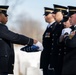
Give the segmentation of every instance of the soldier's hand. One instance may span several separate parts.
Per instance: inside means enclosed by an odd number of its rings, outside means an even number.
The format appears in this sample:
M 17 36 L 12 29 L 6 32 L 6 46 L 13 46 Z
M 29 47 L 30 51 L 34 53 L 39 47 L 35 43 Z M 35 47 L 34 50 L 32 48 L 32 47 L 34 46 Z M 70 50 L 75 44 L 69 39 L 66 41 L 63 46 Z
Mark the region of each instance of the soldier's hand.
M 35 45 L 38 41 L 34 39 L 34 43 Z
M 76 32 L 76 31 L 72 31 L 70 35 L 69 36 L 70 39 L 72 39 Z
M 39 47 L 39 49 L 37 49 L 42 51 L 43 49 L 43 47 L 42 43 L 38 41 L 35 45 L 34 43 L 34 45 Z

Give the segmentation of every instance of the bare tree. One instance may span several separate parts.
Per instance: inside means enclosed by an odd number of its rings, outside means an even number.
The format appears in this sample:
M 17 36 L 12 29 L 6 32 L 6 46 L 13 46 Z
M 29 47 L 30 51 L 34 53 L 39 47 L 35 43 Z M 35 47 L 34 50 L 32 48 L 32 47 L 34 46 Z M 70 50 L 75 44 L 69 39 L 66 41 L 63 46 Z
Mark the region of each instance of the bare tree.
M 19 28 L 19 33 L 21 33 L 25 35 L 29 36 L 36 39 L 40 41 L 42 40 L 42 36 L 43 32 L 44 31 L 42 27 L 42 23 L 40 21 L 34 20 L 34 19 L 30 17 L 27 19 L 26 16 L 25 17 L 22 13 L 21 15 L 19 15 L 17 20 L 16 21 L 17 24 Z M 26 15 L 28 15 L 27 13 Z

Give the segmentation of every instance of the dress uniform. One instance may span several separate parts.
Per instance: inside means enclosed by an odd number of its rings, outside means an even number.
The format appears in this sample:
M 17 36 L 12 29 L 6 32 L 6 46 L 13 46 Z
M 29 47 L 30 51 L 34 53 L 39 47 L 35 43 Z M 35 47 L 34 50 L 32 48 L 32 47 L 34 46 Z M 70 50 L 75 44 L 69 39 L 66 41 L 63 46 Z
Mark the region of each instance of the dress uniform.
M 61 52 L 61 48 L 59 48 L 60 46 L 58 45 L 58 39 L 60 35 L 60 32 L 61 32 L 61 26 L 58 24 L 56 22 L 52 24 L 52 27 L 51 26 L 49 28 L 46 29 L 46 31 L 44 32 L 44 34 L 43 34 L 43 47 L 44 47 L 44 50 L 42 51 L 42 54 L 41 54 L 41 63 L 40 64 L 41 66 L 39 67 L 46 69 L 46 68 L 54 70 L 55 66 L 57 71 L 58 70 L 60 64 L 59 63 L 62 62 L 60 60 L 61 59 L 61 54 L 62 52 Z M 53 30 L 54 27 L 56 28 Z M 59 59 L 59 60 L 58 59 Z M 58 65 L 59 64 L 59 65 Z M 55 75 L 56 75 L 56 74 Z
M 61 75 L 63 63 L 63 59 L 65 54 L 66 54 L 66 45 L 65 47 L 64 43 L 60 43 L 59 52 L 58 63 L 55 65 L 59 65 L 56 67 L 56 72 L 57 70 L 56 74 L 58 75 Z M 61 11 L 63 15 L 63 19 L 61 22 L 61 25 L 65 26 L 63 24 L 63 20 L 65 20 L 69 19 L 68 18 L 67 13 L 68 15 L 67 8 L 67 7 L 54 4 L 54 13 L 58 13 L 56 12 Z M 60 23 L 59 22 L 59 24 L 60 24 Z M 64 28 L 64 27 L 63 26 L 63 28 Z M 57 61 L 57 60 L 56 59 L 56 61 Z
M 43 36 L 43 45 L 44 49 L 41 54 L 41 59 L 39 60 L 41 60 L 40 64 L 40 68 L 42 68 L 46 70 L 49 69 L 47 70 L 51 70 L 52 74 L 50 72 L 48 75 L 60 75 L 59 70 L 60 70 L 60 66 L 58 65 L 61 65 L 61 59 L 60 61 L 61 57 L 62 50 L 61 52 L 60 45 L 58 44 L 58 40 L 60 35 L 63 28 L 63 26 L 62 22 L 58 23 L 59 22 L 54 22 L 53 24 L 48 27 L 47 28 L 44 33 Z M 44 74 L 46 75 L 48 74 Z
M 13 70 L 14 58 L 14 51 L 13 46 L 14 42 L 16 44 L 27 45 L 25 44 L 32 45 L 33 43 L 33 39 L 25 36 L 23 35 L 18 34 L 11 31 L 7 28 L 7 26 L 0 21 L 0 73 L 1 75 L 4 74 L 13 74 Z M 0 15 L 3 14 L 6 16 L 7 16 L 7 10 L 9 6 L 0 6 Z
M 62 46 L 63 48 L 62 49 L 64 50 L 64 57 L 68 53 L 68 49 L 66 48 L 66 45 L 64 44 L 63 38 L 64 34 L 70 34 L 72 30 L 70 27 L 71 27 L 71 25 L 70 22 L 68 22 L 69 20 L 68 12 L 64 14 L 64 17 L 63 17 L 63 24 L 64 22 L 67 22 L 64 26 L 64 29 L 62 30 L 61 36 L 60 36 L 60 39 L 63 44 L 63 46 Z M 69 24 L 68 24 L 69 23 Z
M 62 75 L 76 75 L 76 33 L 74 36 L 66 35 L 65 34 L 64 42 L 67 48 L 68 48 L 68 52 L 67 53 L 64 57 L 64 61 L 62 71 Z M 73 17 L 71 18 L 75 17 L 76 17 L 75 15 L 72 14 L 74 14 L 76 14 L 76 7 L 70 6 L 68 6 L 69 11 L 69 15 L 70 17 L 73 15 Z M 76 24 L 74 21 L 75 24 L 74 25 L 69 28 L 73 29 L 71 30 L 74 31 L 76 30 L 75 23 Z
M 55 31 L 54 35 L 55 33 L 59 36 L 54 36 L 53 38 L 55 39 L 54 42 L 55 43 L 53 47 L 53 51 L 51 51 L 51 55 L 52 54 L 50 58 L 50 67 L 53 67 L 55 72 L 55 75 L 61 75 L 62 67 L 63 63 L 63 59 L 64 53 L 63 44 L 58 42 L 60 41 L 58 40 L 60 37 L 61 32 L 64 27 L 63 23 L 63 19 L 62 19 L 59 23 L 58 21 L 55 29 L 56 33 Z M 63 17 L 64 18 L 64 14 L 67 14 L 67 7 L 59 5 L 54 4 L 54 12 L 56 15 L 59 11 L 60 12 L 63 14 Z M 60 29 L 57 29 L 58 28 Z
M 40 63 L 40 68 L 43 69 L 43 75 L 50 75 L 48 74 L 48 70 L 49 58 L 50 58 L 49 54 L 50 48 L 49 48 L 51 43 L 50 42 L 51 37 L 50 37 L 52 33 L 52 29 L 53 30 L 55 26 L 52 26 L 55 24 L 55 20 L 49 24 L 48 25 L 43 35 L 43 40 L 42 38 L 43 42 L 43 46 L 44 48 L 41 54 Z M 44 15 L 47 16 L 50 14 L 52 15 L 53 9 L 53 8 L 44 7 Z M 53 17 L 53 19 L 54 19 L 54 18 Z M 53 40 L 53 39 L 52 38 L 52 40 Z

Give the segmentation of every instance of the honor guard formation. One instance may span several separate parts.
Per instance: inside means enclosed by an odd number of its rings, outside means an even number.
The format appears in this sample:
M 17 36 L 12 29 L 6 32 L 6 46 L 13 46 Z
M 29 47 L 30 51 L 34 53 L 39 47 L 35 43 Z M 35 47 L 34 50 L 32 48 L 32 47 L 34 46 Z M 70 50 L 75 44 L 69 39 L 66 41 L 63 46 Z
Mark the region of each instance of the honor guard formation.
M 76 34 L 75 30 L 76 28 L 76 7 L 72 6 L 63 6 L 55 4 L 53 4 L 54 8 L 44 7 L 44 18 L 45 20 L 48 24 L 46 29 L 43 35 L 42 41 L 43 47 L 44 48 L 42 52 L 41 51 L 40 65 L 40 69 L 42 69 L 43 73 L 43 75 L 76 75 Z

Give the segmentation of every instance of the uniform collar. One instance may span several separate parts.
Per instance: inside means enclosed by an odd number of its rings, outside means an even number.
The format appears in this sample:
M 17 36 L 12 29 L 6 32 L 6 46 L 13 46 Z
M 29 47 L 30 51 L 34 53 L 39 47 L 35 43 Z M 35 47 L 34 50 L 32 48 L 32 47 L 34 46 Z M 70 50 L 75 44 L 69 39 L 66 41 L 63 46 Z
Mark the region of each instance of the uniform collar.
M 47 27 L 49 28 L 55 21 L 54 21 L 50 23 L 49 23 Z
M 56 21 L 54 21 L 49 24 L 51 25 Z

